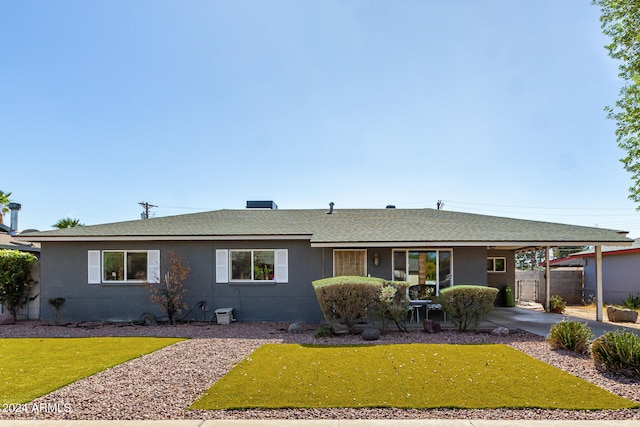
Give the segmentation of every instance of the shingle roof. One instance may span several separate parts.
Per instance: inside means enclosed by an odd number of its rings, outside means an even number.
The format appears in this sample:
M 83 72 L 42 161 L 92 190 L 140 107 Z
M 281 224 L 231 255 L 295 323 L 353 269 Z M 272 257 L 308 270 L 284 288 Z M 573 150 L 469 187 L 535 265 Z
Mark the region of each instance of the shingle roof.
M 26 234 L 21 235 L 34 241 L 63 240 L 100 240 L 109 239 L 154 240 L 246 238 L 263 239 L 283 237 L 308 239 L 313 246 L 398 243 L 414 244 L 507 245 L 533 246 L 552 243 L 565 244 L 629 244 L 633 241 L 613 230 L 490 216 L 431 209 L 337 209 L 330 214 L 325 210 L 277 210 L 248 209 L 244 210 L 222 210 L 175 216 L 80 227 Z

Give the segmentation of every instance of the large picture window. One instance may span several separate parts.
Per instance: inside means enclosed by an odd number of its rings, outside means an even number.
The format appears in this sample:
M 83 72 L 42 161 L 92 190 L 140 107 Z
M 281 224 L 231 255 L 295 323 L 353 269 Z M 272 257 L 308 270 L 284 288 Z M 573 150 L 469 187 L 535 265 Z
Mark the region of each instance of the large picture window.
M 450 287 L 452 284 L 452 250 L 396 250 L 393 254 L 393 262 L 394 280 L 406 281 L 413 285 L 422 285 L 431 288 L 431 293 L 435 295 L 439 294 L 440 290 Z
M 244 250 L 240 251 L 230 250 L 231 264 L 231 280 L 248 281 L 271 281 L 275 280 L 274 250 Z
M 254 283 L 284 283 L 288 282 L 288 250 L 284 249 L 254 249 L 238 250 L 216 249 L 216 283 L 223 283 L 235 282 L 240 283 L 247 282 Z
M 89 251 L 88 264 L 89 273 L 88 280 L 90 284 L 111 283 L 143 283 L 147 282 L 156 283 L 159 279 L 159 251 L 155 250 L 148 251 L 142 250 L 111 250 L 99 251 Z

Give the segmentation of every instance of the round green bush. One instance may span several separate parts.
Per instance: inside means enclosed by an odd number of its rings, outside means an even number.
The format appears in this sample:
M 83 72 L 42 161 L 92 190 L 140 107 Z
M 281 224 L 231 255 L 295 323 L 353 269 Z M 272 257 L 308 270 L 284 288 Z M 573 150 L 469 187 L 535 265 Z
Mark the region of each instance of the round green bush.
M 552 325 L 549 335 L 547 337 L 547 341 L 552 349 L 557 350 L 563 350 L 572 351 L 584 354 L 588 353 L 591 339 L 593 339 L 593 335 L 586 322 L 581 324 L 581 322 L 564 319 Z

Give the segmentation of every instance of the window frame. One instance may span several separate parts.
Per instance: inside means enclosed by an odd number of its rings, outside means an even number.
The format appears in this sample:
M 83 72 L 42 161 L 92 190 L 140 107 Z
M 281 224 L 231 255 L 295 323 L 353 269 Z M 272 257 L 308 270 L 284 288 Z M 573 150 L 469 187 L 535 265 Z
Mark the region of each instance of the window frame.
M 438 296 L 441 290 L 440 285 L 448 280 L 450 284 L 443 289 L 456 286 L 454 279 L 454 252 L 453 248 L 444 247 L 442 248 L 397 248 L 392 250 L 392 274 L 393 280 L 409 281 L 409 271 L 410 265 L 409 260 L 410 252 L 435 252 L 436 266 L 435 276 L 436 278 L 435 282 L 436 296 Z M 396 278 L 396 253 L 405 253 L 405 262 L 404 279 L 400 278 Z M 448 252 L 449 254 L 449 270 L 448 279 L 440 280 L 441 272 L 441 253 Z M 434 285 L 426 285 L 430 287 Z
M 276 249 L 229 249 L 228 254 L 229 278 L 228 276 L 229 283 L 276 283 Z M 255 279 L 255 252 L 273 252 L 273 279 Z M 250 252 L 250 267 L 251 279 L 233 279 L 233 253 L 243 253 Z
M 238 248 L 220 248 L 215 249 L 215 283 L 220 284 L 231 284 L 235 285 L 240 284 L 258 284 L 263 285 L 284 284 L 289 283 L 289 249 L 259 248 L 246 249 Z M 273 252 L 274 260 L 274 276 L 272 280 L 231 279 L 232 275 L 231 254 L 233 251 L 246 252 Z
M 160 250 L 130 249 L 103 249 L 99 250 L 88 250 L 88 283 L 92 285 L 143 285 L 147 283 L 159 283 L 160 279 Z M 121 253 L 123 257 L 123 280 L 106 280 L 105 271 L 105 253 Z M 146 279 L 127 279 L 128 273 L 128 254 L 133 254 L 136 253 L 142 253 L 146 255 L 146 265 L 145 267 Z
M 491 261 L 492 262 L 492 266 L 491 270 L 487 264 L 487 273 L 506 273 L 507 271 L 507 266 L 506 257 L 498 256 L 489 256 L 491 257 L 487 257 L 487 262 Z M 503 269 L 501 270 L 497 270 L 496 267 L 496 261 L 498 260 L 502 260 Z

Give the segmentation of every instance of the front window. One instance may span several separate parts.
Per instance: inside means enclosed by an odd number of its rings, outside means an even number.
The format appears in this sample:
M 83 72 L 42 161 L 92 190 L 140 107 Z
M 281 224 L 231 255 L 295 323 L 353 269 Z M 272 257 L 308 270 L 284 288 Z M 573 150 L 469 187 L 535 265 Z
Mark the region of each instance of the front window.
M 393 257 L 394 265 L 393 269 L 394 273 L 394 280 L 406 281 L 413 285 L 422 285 L 422 287 L 430 289 L 431 294 L 438 295 L 440 291 L 452 285 L 452 254 L 451 250 L 412 250 L 408 251 L 400 250 L 396 250 Z
M 148 276 L 147 271 L 147 251 L 103 251 L 103 281 L 108 282 L 145 282 Z
M 231 281 L 273 281 L 275 269 L 274 256 L 274 250 L 230 250 L 231 266 Z
M 506 258 L 504 257 L 490 257 L 488 258 L 487 259 L 487 271 L 490 272 L 506 272 Z

